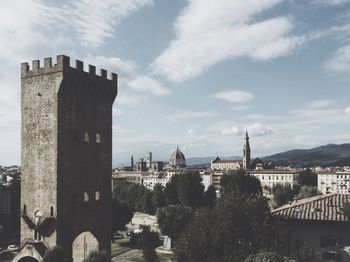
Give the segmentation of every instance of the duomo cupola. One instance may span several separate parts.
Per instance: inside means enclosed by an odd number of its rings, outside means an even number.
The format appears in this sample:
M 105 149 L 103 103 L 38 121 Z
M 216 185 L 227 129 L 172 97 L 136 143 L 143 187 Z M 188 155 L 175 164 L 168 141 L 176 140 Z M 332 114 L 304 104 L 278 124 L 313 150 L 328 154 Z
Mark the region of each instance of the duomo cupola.
M 169 165 L 173 166 L 174 167 L 179 168 L 186 167 L 186 160 L 184 154 L 180 151 L 178 146 L 177 145 L 177 150 L 172 153 L 169 161 Z

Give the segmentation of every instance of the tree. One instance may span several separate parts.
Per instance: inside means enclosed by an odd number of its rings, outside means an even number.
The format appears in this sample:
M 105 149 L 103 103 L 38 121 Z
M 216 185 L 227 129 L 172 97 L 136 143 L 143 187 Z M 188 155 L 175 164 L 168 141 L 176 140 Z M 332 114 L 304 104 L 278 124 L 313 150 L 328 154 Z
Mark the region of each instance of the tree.
M 164 190 L 165 195 L 166 199 L 168 205 L 174 205 L 179 204 L 179 201 L 177 191 L 177 182 L 179 177 L 176 173 L 167 184 Z
M 272 189 L 273 198 L 277 206 L 278 207 L 283 205 L 293 200 L 294 196 L 294 192 L 290 184 L 284 184 L 286 185 L 280 184 L 276 184 Z
M 141 245 L 145 262 L 153 262 L 158 261 L 158 258 L 154 248 L 158 247 L 161 243 L 158 234 L 155 232 L 150 231 L 149 227 L 143 226 L 142 228 L 143 230 L 141 234 Z
M 248 174 L 243 170 L 239 170 L 235 171 L 229 171 L 224 175 L 222 176 L 220 181 L 221 189 L 222 194 L 230 193 L 233 192 L 240 195 L 241 194 L 249 195 L 252 194 L 260 194 L 262 193 L 261 184 L 259 180 L 255 177 Z
M 250 255 L 259 252 L 260 250 L 273 251 L 277 252 L 281 250 L 285 242 L 286 232 L 283 226 L 271 216 L 268 204 L 267 199 L 259 194 L 253 195 L 239 195 L 235 192 L 225 193 L 217 202 L 216 206 L 212 209 L 201 209 L 196 211 L 196 213 L 182 233 L 175 247 L 175 257 L 177 261 L 211 261 L 234 261 L 241 262 Z
M 63 249 L 62 248 L 58 246 L 54 246 L 46 251 L 43 258 L 43 262 L 60 262 L 65 261 Z
M 175 174 L 167 185 L 165 191 L 166 197 L 168 201 L 168 204 L 178 204 L 195 208 L 199 207 L 203 204 L 204 190 L 204 185 L 200 182 L 202 182 L 202 178 L 200 176 L 199 172 L 192 172 L 190 173 L 185 173 Z
M 153 193 L 150 191 L 146 191 L 141 198 L 142 211 L 145 213 L 153 215 L 154 213 L 155 215 L 155 208 L 153 204 L 152 197 L 153 197 Z
M 99 254 L 97 251 L 93 251 L 91 252 L 90 252 L 87 258 L 85 258 L 83 262 L 109 262 L 107 253 L 104 251 L 99 252 Z
M 112 229 L 114 233 L 118 230 L 125 230 L 125 225 L 129 223 L 131 220 L 134 214 L 132 210 L 128 205 L 128 204 L 124 202 L 120 202 L 117 200 L 113 199 L 112 202 Z
M 183 206 L 178 205 L 176 206 L 172 206 L 164 207 L 158 210 L 157 215 L 157 220 L 162 233 L 169 236 L 172 240 L 172 241 L 176 242 L 176 241 L 183 230 L 189 222 L 194 212 L 191 208 Z
M 316 186 L 311 186 L 303 185 L 303 187 L 302 185 L 298 194 L 298 199 L 301 199 L 310 197 L 315 196 L 320 194 Z
M 143 186 L 143 185 L 126 182 L 119 182 L 115 185 L 113 193 L 113 199 L 117 200 L 120 202 L 124 202 L 130 207 L 131 207 L 133 211 L 142 211 L 143 213 L 144 206 L 144 202 L 143 197 L 146 192 L 152 192 Z
M 298 243 L 297 242 L 295 253 L 295 257 L 298 262 L 313 262 L 314 260 L 314 252 L 312 248 L 310 246 L 307 240 L 305 240 Z
M 348 218 L 348 221 L 350 221 L 350 203 L 345 203 L 343 208 L 342 210 L 344 214 L 344 216 Z
M 243 261 L 246 262 L 295 262 L 295 260 L 287 257 L 282 256 L 277 253 L 273 252 L 261 252 L 250 256 Z
M 204 192 L 204 206 L 213 207 L 215 205 L 216 195 L 216 191 L 214 186 L 210 185 L 207 190 L 207 191 Z
M 302 171 L 299 175 L 298 179 L 298 183 L 302 186 L 304 185 L 311 186 L 317 186 L 317 175 L 313 172 L 312 172 L 310 168 L 306 168 L 308 169 Z
M 152 200 L 153 204 L 155 208 L 161 208 L 165 206 L 166 206 L 166 200 L 164 191 L 164 187 L 160 184 L 156 184 L 152 192 L 153 193 Z

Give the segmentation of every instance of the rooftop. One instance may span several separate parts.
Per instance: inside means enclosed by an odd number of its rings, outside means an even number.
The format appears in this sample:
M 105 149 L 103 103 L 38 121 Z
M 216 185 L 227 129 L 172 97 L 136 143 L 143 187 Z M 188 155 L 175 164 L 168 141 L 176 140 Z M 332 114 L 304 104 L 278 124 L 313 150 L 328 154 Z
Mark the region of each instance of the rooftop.
M 327 194 L 299 200 L 290 204 L 285 205 L 272 211 L 272 214 L 279 217 L 283 219 L 300 220 L 325 221 L 349 221 L 348 217 L 345 216 L 343 212 L 343 208 L 345 204 L 350 202 L 350 194 Z

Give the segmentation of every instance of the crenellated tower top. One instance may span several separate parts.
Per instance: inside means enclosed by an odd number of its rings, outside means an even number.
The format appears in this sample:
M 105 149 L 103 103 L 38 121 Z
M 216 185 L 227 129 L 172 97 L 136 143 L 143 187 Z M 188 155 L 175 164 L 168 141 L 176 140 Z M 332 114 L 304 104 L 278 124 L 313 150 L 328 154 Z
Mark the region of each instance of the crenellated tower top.
M 40 65 L 40 60 L 36 60 L 32 61 L 31 69 L 27 62 L 21 64 L 21 78 L 25 78 L 34 76 L 57 72 L 62 72 L 70 70 L 78 70 L 88 75 L 97 76 L 103 79 L 117 83 L 117 74 L 111 73 L 109 77 L 107 77 L 107 70 L 103 69 L 100 69 L 100 73 L 98 76 L 96 73 L 96 67 L 92 65 L 88 65 L 88 72 L 84 71 L 84 62 L 77 60 L 75 62 L 75 67 L 71 67 L 70 62 L 70 57 L 63 55 L 58 55 L 56 59 L 56 64 L 52 64 L 52 58 L 50 57 L 44 59 L 44 65 L 42 68 Z

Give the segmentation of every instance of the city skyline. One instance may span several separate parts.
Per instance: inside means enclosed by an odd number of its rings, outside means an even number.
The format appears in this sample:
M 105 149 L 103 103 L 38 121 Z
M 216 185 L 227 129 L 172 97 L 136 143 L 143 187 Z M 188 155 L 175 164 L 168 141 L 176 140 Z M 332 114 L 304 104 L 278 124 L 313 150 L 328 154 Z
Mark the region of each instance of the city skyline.
M 350 141 L 350 102 L 348 98 L 350 79 L 350 0 L 313 0 L 304 2 L 276 0 L 246 1 L 204 1 L 192 0 L 184 1 L 136 0 L 84 1 L 60 1 L 22 0 L 15 3 L 6 0 L 0 12 L 0 36 L 3 41 L 0 46 L 0 62 L 2 82 L 0 86 L 1 146 L 0 165 L 20 164 L 20 88 L 19 77 L 20 63 L 34 59 L 65 54 L 119 74 L 119 94 L 114 104 L 113 135 L 113 166 L 128 162 L 133 153 L 135 160 L 152 150 L 155 159 L 165 160 L 178 145 L 186 156 L 242 155 L 242 142 L 246 128 L 251 138 L 252 156 L 262 156 L 297 148 L 307 148 L 330 143 L 344 143 Z

